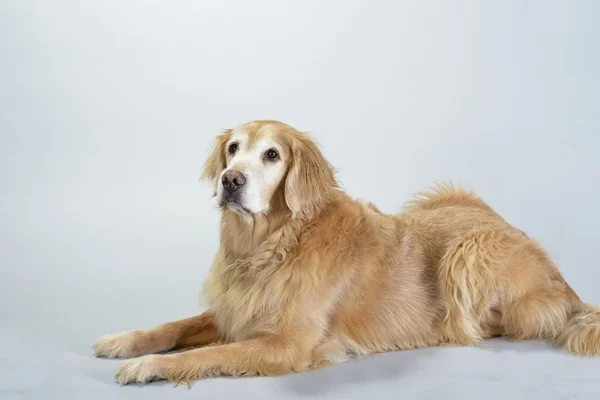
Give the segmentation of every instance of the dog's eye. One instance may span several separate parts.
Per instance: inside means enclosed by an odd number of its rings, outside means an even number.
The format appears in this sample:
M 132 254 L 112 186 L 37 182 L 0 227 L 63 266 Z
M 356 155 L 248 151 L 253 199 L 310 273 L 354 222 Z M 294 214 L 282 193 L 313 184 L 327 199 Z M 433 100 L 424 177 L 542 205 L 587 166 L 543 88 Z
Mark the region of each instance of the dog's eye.
M 272 161 L 278 158 L 278 155 L 276 151 L 272 149 L 271 149 L 267 151 L 266 154 L 267 159 Z
M 233 155 L 236 151 L 238 147 L 237 143 L 233 143 L 229 145 L 228 152 Z

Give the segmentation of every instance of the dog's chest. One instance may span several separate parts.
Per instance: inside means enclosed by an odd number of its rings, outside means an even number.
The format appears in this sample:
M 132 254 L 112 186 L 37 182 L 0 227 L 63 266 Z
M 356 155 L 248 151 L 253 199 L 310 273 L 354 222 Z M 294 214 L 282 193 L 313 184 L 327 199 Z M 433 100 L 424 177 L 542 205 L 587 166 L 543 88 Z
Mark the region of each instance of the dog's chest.
M 213 270 L 205 285 L 205 292 L 209 306 L 214 315 L 215 323 L 220 334 L 224 340 L 238 341 L 246 339 L 260 333 L 272 333 L 276 331 L 287 300 L 283 295 L 288 292 L 284 290 L 285 280 L 281 272 L 270 274 L 269 278 L 261 274 L 251 275 L 247 274 L 234 279 L 218 270 Z

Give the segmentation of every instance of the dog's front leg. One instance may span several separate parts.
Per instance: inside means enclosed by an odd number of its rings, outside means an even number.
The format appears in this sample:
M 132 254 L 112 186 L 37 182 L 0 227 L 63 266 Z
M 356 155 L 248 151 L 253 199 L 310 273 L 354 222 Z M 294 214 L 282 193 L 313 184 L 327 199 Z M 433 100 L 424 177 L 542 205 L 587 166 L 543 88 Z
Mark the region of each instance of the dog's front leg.
M 152 329 L 128 331 L 113 335 L 107 335 L 101 338 L 93 347 L 94 353 L 98 356 L 104 356 L 110 358 L 126 358 L 167 351 L 177 348 L 203 345 L 217 341 L 217 331 L 213 323 L 213 318 L 210 312 L 205 313 L 189 318 L 177 321 L 164 323 Z
M 288 340 L 273 336 L 268 336 L 234 343 L 197 349 L 177 354 L 145 356 L 137 359 L 124 362 L 116 374 L 116 378 L 121 385 L 132 383 L 143 383 L 155 380 L 167 379 L 175 383 L 184 382 L 188 384 L 201 378 L 219 376 L 268 376 L 279 375 L 294 371 L 306 370 L 310 364 L 310 352 L 303 351 L 301 347 Z

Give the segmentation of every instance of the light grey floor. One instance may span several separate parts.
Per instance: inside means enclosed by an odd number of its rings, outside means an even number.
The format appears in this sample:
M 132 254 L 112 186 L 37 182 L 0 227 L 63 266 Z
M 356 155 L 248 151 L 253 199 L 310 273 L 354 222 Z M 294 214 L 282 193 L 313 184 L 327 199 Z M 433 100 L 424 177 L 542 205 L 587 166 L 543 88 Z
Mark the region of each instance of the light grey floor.
M 74 320 L 64 316 L 59 329 L 70 334 L 68 340 L 45 336 L 37 327 L 11 324 L 9 333 L 2 332 L 2 356 L 0 363 L 2 378 L 1 399 L 142 399 L 241 398 L 284 399 L 319 398 L 362 399 L 372 397 L 380 399 L 399 398 L 438 399 L 442 397 L 450 399 L 598 399 L 600 360 L 581 360 L 563 354 L 540 342 L 520 343 L 508 343 L 502 340 L 492 340 L 477 348 L 446 348 L 427 349 L 380 355 L 317 372 L 274 378 L 230 379 L 207 380 L 198 382 L 189 391 L 185 385 L 175 388 L 168 383 L 158 382 L 147 385 L 119 387 L 111 377 L 119 361 L 92 358 L 89 349 L 101 320 L 109 324 L 113 317 L 104 314 L 73 331 Z
M 1 265 L 3 274 L 0 283 L 0 399 L 107 399 L 260 398 L 265 399 L 336 398 L 353 399 L 375 398 L 464 399 L 598 399 L 600 394 L 600 359 L 579 359 L 540 342 L 508 342 L 494 339 L 477 348 L 436 348 L 383 354 L 316 372 L 273 378 L 204 380 L 195 384 L 191 390 L 159 382 L 144 386 L 119 387 L 112 378 L 119 361 L 93 358 L 90 347 L 100 335 L 128 329 L 149 327 L 165 321 L 182 318 L 199 312 L 199 289 L 217 245 L 217 212 L 199 213 L 211 207 L 206 191 L 191 183 L 187 191 L 176 191 L 173 197 L 181 199 L 181 207 L 186 213 L 160 208 L 160 201 L 152 199 L 146 209 L 142 198 L 106 197 L 100 202 L 79 194 L 42 206 L 23 197 L 3 197 L 3 206 L 12 212 L 3 214 Z M 589 301 L 599 303 L 598 298 L 588 296 Z

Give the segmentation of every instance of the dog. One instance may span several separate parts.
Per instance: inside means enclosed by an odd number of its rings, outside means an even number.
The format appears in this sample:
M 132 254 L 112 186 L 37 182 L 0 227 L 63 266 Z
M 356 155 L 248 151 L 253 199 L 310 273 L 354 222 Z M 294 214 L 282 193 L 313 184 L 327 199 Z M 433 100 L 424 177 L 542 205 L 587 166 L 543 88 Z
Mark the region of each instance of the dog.
M 384 214 L 372 204 L 351 199 L 338 185 L 333 169 L 311 137 L 279 121 L 254 121 L 220 133 L 204 168 L 202 179 L 211 182 L 222 213 L 219 248 L 204 287 L 208 310 L 197 316 L 148 329 L 129 331 L 101 338 L 93 347 L 96 356 L 127 358 L 142 356 L 122 363 L 115 377 L 120 384 L 143 383 L 160 379 L 189 383 L 202 378 L 221 376 L 271 376 L 316 369 L 374 353 L 443 345 L 476 345 L 489 337 L 506 336 L 513 339 L 545 339 L 577 355 L 600 356 L 600 309 L 584 304 L 569 286 L 543 248 L 524 233 L 509 224 L 473 192 L 450 185 L 438 185 L 410 200 L 398 214 Z M 155 354 L 183 348 L 194 348 L 179 353 Z

